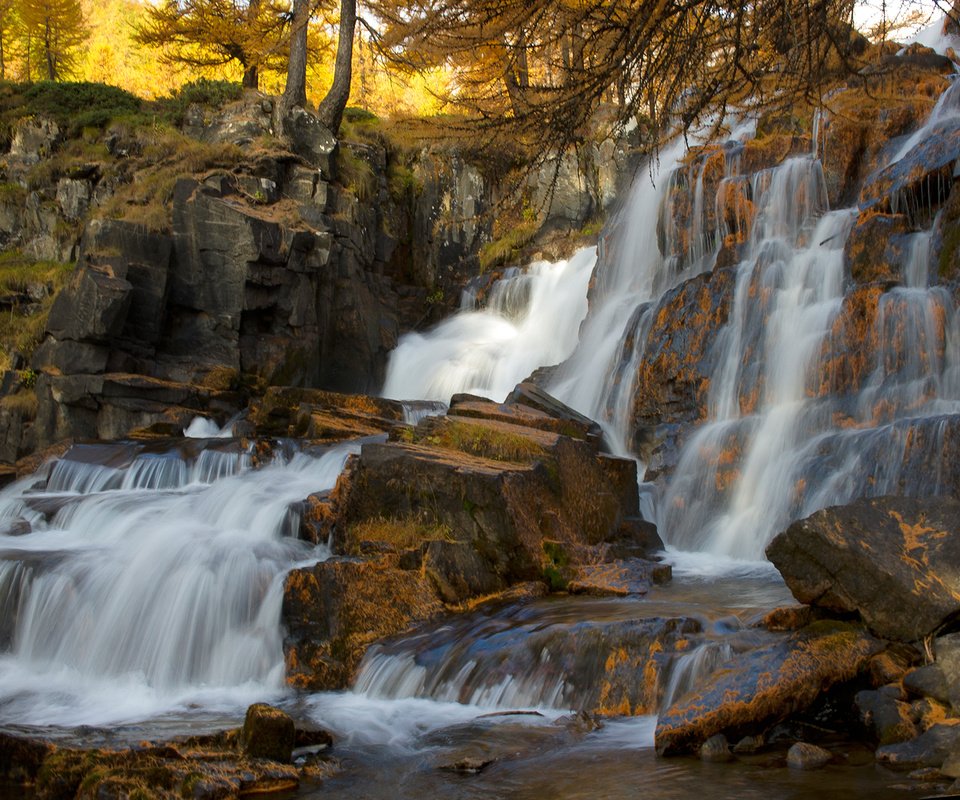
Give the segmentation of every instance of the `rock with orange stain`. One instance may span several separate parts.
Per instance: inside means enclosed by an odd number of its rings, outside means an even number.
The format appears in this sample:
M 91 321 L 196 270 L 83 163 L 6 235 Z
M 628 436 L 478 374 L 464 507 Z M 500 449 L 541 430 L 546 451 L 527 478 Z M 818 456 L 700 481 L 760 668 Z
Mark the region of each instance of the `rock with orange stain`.
M 699 688 L 681 698 L 659 715 L 654 742 L 660 755 L 693 752 L 710 737 L 722 733 L 732 740 L 738 740 L 743 736 L 760 734 L 770 726 L 806 709 L 824 692 L 857 676 L 872 654 L 882 649 L 882 644 L 856 625 L 822 620 L 776 642 L 738 655 L 715 671 Z
M 849 505 L 824 509 L 792 525 L 769 544 L 765 553 L 780 571 L 797 600 L 840 614 L 858 613 L 875 634 L 896 641 L 913 642 L 931 634 L 960 611 L 960 502 L 952 497 L 930 498 L 883 497 L 859 500 Z
M 634 439 L 645 444 L 643 454 L 651 473 L 664 474 L 673 469 L 684 434 L 689 430 L 689 425 L 705 418 L 710 378 L 716 365 L 717 349 L 714 345 L 718 335 L 727 321 L 733 298 L 735 271 L 731 269 L 719 269 L 697 276 L 666 292 L 659 300 L 637 369 L 631 419 Z
M 844 260 L 854 281 L 859 284 L 881 281 L 901 283 L 909 243 L 908 238 L 914 229 L 905 214 L 880 214 L 865 212 L 859 218 L 844 247 Z
M 818 397 L 840 394 L 849 395 L 858 393 L 870 377 L 876 365 L 879 338 L 876 321 L 880 299 L 884 290 L 882 286 L 875 284 L 855 288 L 844 296 L 840 309 L 834 318 L 829 331 L 824 338 L 819 357 L 820 368 L 812 373 L 808 381 L 807 394 Z
M 375 641 L 405 631 L 416 623 L 440 614 L 444 608 L 428 578 L 418 570 L 404 570 L 397 567 L 394 559 L 382 558 L 375 561 L 331 559 L 309 567 L 290 571 L 285 583 L 282 617 L 288 634 L 284 644 L 288 683 L 299 688 L 320 689 L 346 689 L 354 670 L 369 645 Z

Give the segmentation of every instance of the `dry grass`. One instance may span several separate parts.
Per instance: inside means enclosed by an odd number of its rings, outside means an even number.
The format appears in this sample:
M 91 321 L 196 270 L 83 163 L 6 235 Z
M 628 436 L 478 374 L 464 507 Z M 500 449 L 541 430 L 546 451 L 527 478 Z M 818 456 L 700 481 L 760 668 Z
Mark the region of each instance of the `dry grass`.
M 348 530 L 347 541 L 348 550 L 355 551 L 361 541 L 370 541 L 384 543 L 399 551 L 411 549 L 426 541 L 455 541 L 451 529 L 446 525 L 427 522 L 419 517 L 392 518 L 378 517 L 365 520 L 354 525 Z

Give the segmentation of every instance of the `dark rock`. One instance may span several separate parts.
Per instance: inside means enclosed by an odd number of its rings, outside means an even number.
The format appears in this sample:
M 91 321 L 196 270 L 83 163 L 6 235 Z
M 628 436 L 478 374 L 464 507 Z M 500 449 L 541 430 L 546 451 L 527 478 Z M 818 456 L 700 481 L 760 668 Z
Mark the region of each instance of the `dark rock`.
M 951 691 L 947 683 L 946 677 L 938 664 L 934 663 L 916 668 L 907 673 L 903 679 L 903 685 L 906 691 L 913 697 L 929 697 L 943 703 L 949 703 Z
M 771 542 L 766 551 L 798 600 L 838 613 L 858 612 L 875 633 L 886 638 L 907 642 L 918 640 L 936 630 L 960 610 L 960 502 L 952 498 L 912 498 L 888 497 L 859 500 L 849 505 L 822 510 L 794 524 Z
M 13 783 L 29 784 L 34 782 L 45 759 L 51 755 L 56 749 L 52 743 L 37 739 L 31 739 L 0 732 L 0 779 Z
M 907 254 L 908 236 L 914 231 L 905 215 L 874 214 L 869 212 L 862 215 L 851 232 L 844 247 L 844 259 L 854 281 L 861 284 L 876 281 L 886 281 L 903 282 L 905 262 Z
M 284 711 L 266 704 L 259 703 L 250 706 L 247 710 L 241 734 L 241 740 L 244 751 L 249 757 L 266 759 L 289 764 L 296 739 L 296 730 L 292 719 Z
M 955 633 L 938 637 L 934 642 L 935 663 L 943 674 L 948 692 L 947 700 L 955 710 L 960 710 L 960 634 Z
M 737 738 L 762 732 L 766 727 L 807 708 L 832 686 L 850 680 L 858 674 L 872 655 L 881 649 L 881 644 L 856 627 L 842 623 L 818 622 L 780 641 L 739 655 L 710 676 L 703 687 L 685 696 L 661 713 L 657 725 L 655 741 L 658 753 L 667 755 L 694 750 L 711 736 L 718 733 Z
M 793 769 L 810 770 L 819 769 L 827 765 L 832 759 L 832 754 L 828 751 L 815 745 L 804 742 L 797 742 L 789 748 L 787 755 L 787 765 Z
M 492 594 L 504 588 L 503 580 L 492 570 L 490 561 L 469 543 L 434 540 L 423 544 L 421 550 L 421 567 L 434 584 L 440 597 L 444 602 L 453 604 L 465 601 L 475 597 Z
M 713 345 L 721 328 L 726 324 L 733 297 L 735 270 L 718 269 L 697 276 L 664 293 L 653 312 L 653 322 L 647 337 L 641 338 L 638 330 L 631 340 L 634 347 L 644 347 L 636 376 L 623 376 L 622 380 L 634 380 L 637 387 L 632 404 L 631 425 L 635 442 L 648 465 L 647 480 L 668 475 L 675 465 L 685 426 L 705 418 L 707 395 L 716 355 Z M 743 413 L 751 413 L 753 409 L 743 409 Z M 626 353 L 624 363 L 630 363 Z
M 516 406 L 526 409 L 532 409 L 546 415 L 550 418 L 567 424 L 566 428 L 559 432 L 579 438 L 584 438 L 595 443 L 600 450 L 610 450 L 603 440 L 603 433 L 599 424 L 558 400 L 533 382 L 522 382 L 517 385 L 504 402 L 505 406 Z
M 733 752 L 737 754 L 750 754 L 758 752 L 764 744 L 762 736 L 745 736 L 739 740 L 733 748 Z
M 880 745 L 885 745 L 908 740 L 914 738 L 918 732 L 910 716 L 910 708 L 908 704 L 899 701 L 881 692 L 873 690 L 867 690 L 856 693 L 855 702 L 863 723 Z
M 114 277 L 100 270 L 81 265 L 76 269 L 67 285 L 59 294 L 53 304 L 47 324 L 47 332 L 58 340 L 70 339 L 76 341 L 105 342 L 120 333 L 125 322 L 130 302 L 131 284 L 124 279 Z
M 885 766 L 899 770 L 910 770 L 928 767 L 940 767 L 948 757 L 960 749 L 960 725 L 936 724 L 916 738 L 908 741 L 884 746 L 879 748 L 876 753 L 877 762 Z

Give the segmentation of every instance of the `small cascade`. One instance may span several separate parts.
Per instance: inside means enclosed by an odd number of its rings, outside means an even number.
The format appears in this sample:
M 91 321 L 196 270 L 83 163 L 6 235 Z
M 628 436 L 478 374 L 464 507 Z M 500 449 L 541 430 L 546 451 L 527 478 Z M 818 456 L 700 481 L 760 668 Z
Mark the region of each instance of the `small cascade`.
M 0 661 L 0 700 L 6 721 L 32 724 L 110 721 L 153 714 L 211 692 L 227 705 L 282 692 L 283 664 L 279 621 L 283 577 L 294 564 L 326 557 L 327 551 L 287 537 L 300 526 L 290 518 L 300 500 L 314 492 L 332 488 L 352 447 L 338 446 L 318 459 L 302 454 L 251 471 L 245 453 L 207 450 L 185 459 L 180 450 L 146 453 L 124 444 L 75 448 L 51 468 L 48 482 L 19 483 L 0 493 Z
M 501 400 L 522 380 L 540 366 L 559 363 L 576 347 L 579 325 L 587 311 L 586 292 L 595 261 L 595 249 L 589 248 L 579 252 L 568 261 L 552 264 L 538 261 L 524 273 L 510 271 L 492 287 L 488 304 L 484 309 L 461 311 L 426 334 L 411 333 L 404 336 L 391 356 L 382 395 L 403 400 L 414 399 L 448 402 L 453 394 L 467 392 Z

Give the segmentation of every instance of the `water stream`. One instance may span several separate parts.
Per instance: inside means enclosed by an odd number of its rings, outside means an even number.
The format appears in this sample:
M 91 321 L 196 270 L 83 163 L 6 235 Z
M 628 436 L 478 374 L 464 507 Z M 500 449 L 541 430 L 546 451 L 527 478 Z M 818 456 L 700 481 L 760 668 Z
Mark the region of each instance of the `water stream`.
M 668 292 L 712 269 L 725 235 L 743 235 L 727 319 L 714 344 L 704 420 L 686 432 L 676 465 L 655 483 L 642 486 L 645 513 L 657 522 L 675 566 L 675 583 L 644 598 L 610 601 L 555 599 L 467 615 L 370 649 L 351 692 L 299 696 L 284 687 L 280 614 L 283 578 L 292 567 L 326 558 L 330 551 L 297 540 L 298 505 L 307 495 L 332 488 L 353 444 L 318 453 L 289 452 L 257 470 L 230 428 L 196 420 L 183 440 L 160 447 L 126 443 L 78 446 L 0 493 L 0 727 L 49 730 L 90 742 L 89 726 L 109 726 L 97 735 L 116 742 L 237 722 L 249 702 L 273 701 L 334 731 L 345 770 L 319 790 L 318 797 L 581 797 L 685 797 L 713 782 L 726 797 L 789 797 L 901 795 L 890 779 L 874 772 L 864 754 L 849 754 L 850 769 L 812 777 L 775 770 L 760 762 L 733 773 L 715 765 L 663 763 L 651 755 L 655 709 L 699 683 L 729 655 L 763 638 L 750 622 L 791 597 L 763 557 L 765 543 L 794 518 L 865 494 L 945 492 L 949 487 L 938 460 L 960 417 L 960 320 L 952 293 L 930 284 L 931 232 L 917 231 L 904 249 L 901 284 L 880 291 L 863 376 L 845 384 L 837 375 L 834 341 L 846 307 L 857 300 L 842 255 L 858 209 L 829 209 L 821 165 L 814 152 L 752 175 L 741 174 L 740 136 L 725 144 L 726 170 L 714 199 L 705 192 L 706 159 L 685 160 L 681 143 L 664 149 L 654 170 L 642 173 L 599 244 L 563 262 L 507 271 L 478 309 L 475 295 L 466 298 L 459 313 L 427 333 L 407 334 L 391 358 L 383 395 L 409 400 L 446 402 L 458 391 L 499 399 L 539 367 L 552 366 L 546 390 L 602 423 L 615 453 L 634 457 L 633 401 L 649 338 Z M 597 703 L 608 641 L 640 640 L 663 619 L 689 620 L 690 649 L 663 664 L 648 713 L 609 722 L 598 732 L 570 713 Z M 895 163 L 959 113 L 945 98 L 927 125 L 890 156 Z M 482 760 L 487 754 L 497 763 L 474 780 L 442 768 L 465 756 Z M 678 226 L 670 202 L 691 192 L 687 227 Z M 410 405 L 411 422 L 443 406 Z

